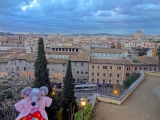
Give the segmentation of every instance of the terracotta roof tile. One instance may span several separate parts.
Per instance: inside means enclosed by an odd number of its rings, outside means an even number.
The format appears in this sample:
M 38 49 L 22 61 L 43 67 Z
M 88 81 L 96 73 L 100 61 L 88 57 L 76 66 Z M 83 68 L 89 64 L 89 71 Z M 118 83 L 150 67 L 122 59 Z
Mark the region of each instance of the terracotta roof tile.
M 97 64 L 117 64 L 120 65 L 118 64 L 122 65 L 133 64 L 133 62 L 129 59 L 91 59 L 91 61 L 90 62 L 95 64 L 99 63 Z
M 157 58 L 153 58 L 148 56 L 137 56 L 137 59 L 143 64 L 153 64 L 158 65 L 158 59 Z

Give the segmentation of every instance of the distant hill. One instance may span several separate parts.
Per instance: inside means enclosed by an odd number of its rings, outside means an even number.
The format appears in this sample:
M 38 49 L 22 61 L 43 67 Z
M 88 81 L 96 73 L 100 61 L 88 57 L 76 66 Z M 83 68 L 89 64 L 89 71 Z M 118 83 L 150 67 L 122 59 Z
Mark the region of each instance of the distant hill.
M 7 34 L 7 36 L 13 36 L 17 35 L 9 32 L 5 34 Z M 0 36 L 4 36 L 4 32 L 0 32 Z
M 80 36 L 78 35 L 85 36 L 92 36 L 90 35 L 95 36 L 101 36 L 105 35 L 110 36 L 116 35 L 117 36 L 122 36 L 120 35 L 107 33 L 98 33 L 96 34 L 69 34 L 67 35 L 76 36 Z

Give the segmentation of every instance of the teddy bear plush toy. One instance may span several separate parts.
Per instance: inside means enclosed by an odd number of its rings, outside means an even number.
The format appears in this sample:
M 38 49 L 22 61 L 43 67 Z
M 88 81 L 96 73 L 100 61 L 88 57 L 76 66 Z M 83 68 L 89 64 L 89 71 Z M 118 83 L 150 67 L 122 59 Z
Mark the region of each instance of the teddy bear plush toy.
M 23 99 L 17 103 L 15 105 L 16 110 L 20 112 L 20 113 L 16 119 L 17 120 L 48 120 L 48 118 L 47 114 L 45 110 L 45 107 L 49 107 L 51 105 L 52 101 L 52 99 L 48 97 L 45 96 L 48 94 L 48 88 L 44 86 L 42 86 L 42 87 L 38 89 L 39 88 L 34 88 L 28 87 L 24 88 L 21 92 L 21 95 L 25 98 Z

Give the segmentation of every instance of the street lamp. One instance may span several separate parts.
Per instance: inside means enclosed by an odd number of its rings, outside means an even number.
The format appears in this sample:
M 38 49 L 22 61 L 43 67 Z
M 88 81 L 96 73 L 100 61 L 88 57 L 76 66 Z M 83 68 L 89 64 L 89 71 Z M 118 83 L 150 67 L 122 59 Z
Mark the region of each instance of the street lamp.
M 118 95 L 120 94 L 118 89 L 114 88 L 113 90 L 113 94 L 116 96 L 120 96 Z
M 84 107 L 86 106 L 87 100 L 84 96 L 80 99 L 80 100 L 82 108 L 83 108 L 82 112 L 83 112 L 82 116 L 82 120 L 84 120 Z

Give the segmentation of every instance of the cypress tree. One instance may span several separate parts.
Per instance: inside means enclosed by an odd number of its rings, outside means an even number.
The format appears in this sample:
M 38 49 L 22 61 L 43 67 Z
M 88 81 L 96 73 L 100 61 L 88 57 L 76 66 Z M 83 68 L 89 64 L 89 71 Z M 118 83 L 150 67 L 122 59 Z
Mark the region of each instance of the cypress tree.
M 51 120 L 57 120 L 57 116 L 56 118 L 57 112 L 60 108 L 57 107 L 60 107 L 56 104 L 58 104 L 57 98 L 54 96 L 52 96 L 52 89 L 49 77 L 49 70 L 47 68 L 47 60 L 45 55 L 44 46 L 43 38 L 39 38 L 38 45 L 38 53 L 37 58 L 34 64 L 35 70 L 34 74 L 35 78 L 35 80 L 33 84 L 33 87 L 38 88 L 40 88 L 42 86 L 46 86 L 48 88 L 49 92 L 48 96 L 51 98 L 52 98 L 52 105 L 51 103 L 50 107 L 46 108 L 46 111 L 48 115 L 48 119 Z
M 74 89 L 73 78 L 72 74 L 71 61 L 69 60 L 68 62 L 66 74 L 64 81 L 64 86 L 62 94 L 62 116 L 63 120 L 70 120 L 71 118 L 71 114 L 74 114 L 77 108 L 77 105 L 75 99 L 76 101 L 76 97 L 74 95 Z
M 34 64 L 35 70 L 34 74 L 35 78 L 35 80 L 33 84 L 34 87 L 39 88 L 42 86 L 46 86 L 49 90 L 49 94 L 52 90 L 49 78 L 49 70 L 47 68 L 47 62 L 45 54 L 44 47 L 43 38 L 39 38 L 38 45 L 38 54 L 36 60 Z

